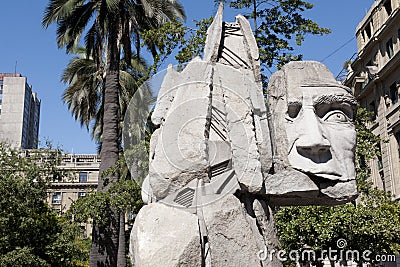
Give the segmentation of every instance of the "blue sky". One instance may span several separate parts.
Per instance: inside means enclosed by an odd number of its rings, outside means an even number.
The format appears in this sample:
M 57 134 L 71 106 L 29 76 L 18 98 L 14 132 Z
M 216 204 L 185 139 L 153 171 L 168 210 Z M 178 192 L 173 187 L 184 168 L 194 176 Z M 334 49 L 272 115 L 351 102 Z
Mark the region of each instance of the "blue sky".
M 41 27 L 41 21 L 47 0 L 22 0 L 18 1 L 3 1 L 0 19 L 1 30 L 0 45 L 0 73 L 13 73 L 15 70 L 28 78 L 28 82 L 38 94 L 42 102 L 40 128 L 40 142 L 48 139 L 68 152 L 79 153 L 96 153 L 96 147 L 85 127 L 81 128 L 79 123 L 75 121 L 61 100 L 62 93 L 66 86 L 60 82 L 61 73 L 67 64 L 71 56 L 65 54 L 64 50 L 57 48 L 55 36 L 55 27 L 51 26 L 47 31 Z M 355 28 L 375 0 L 337 0 L 333 1 L 319 0 L 311 0 L 315 8 L 305 12 L 305 16 L 316 21 L 321 26 L 332 29 L 332 34 L 325 36 L 308 36 L 302 46 L 295 51 L 303 54 L 304 59 L 316 60 L 320 61 L 324 59 L 323 63 L 336 75 L 341 71 L 344 62 L 357 52 L 356 41 L 354 39 L 330 57 L 326 57 L 353 38 L 355 34 Z M 192 20 L 210 16 L 215 14 L 216 10 L 212 0 L 181 0 L 187 14 L 187 24 L 192 25 Z M 233 21 L 238 11 L 225 8 L 224 21 Z

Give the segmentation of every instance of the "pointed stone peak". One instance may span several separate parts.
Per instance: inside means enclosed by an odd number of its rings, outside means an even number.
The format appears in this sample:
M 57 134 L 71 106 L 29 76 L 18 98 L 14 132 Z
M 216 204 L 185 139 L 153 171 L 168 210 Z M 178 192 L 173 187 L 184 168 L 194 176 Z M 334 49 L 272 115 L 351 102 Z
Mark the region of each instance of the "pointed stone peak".
M 221 2 L 219 6 L 218 10 L 211 25 L 210 26 L 207 31 L 207 35 L 206 42 L 204 50 L 204 61 L 209 62 L 216 62 L 218 57 L 218 53 L 222 37 L 223 23 L 223 3 Z

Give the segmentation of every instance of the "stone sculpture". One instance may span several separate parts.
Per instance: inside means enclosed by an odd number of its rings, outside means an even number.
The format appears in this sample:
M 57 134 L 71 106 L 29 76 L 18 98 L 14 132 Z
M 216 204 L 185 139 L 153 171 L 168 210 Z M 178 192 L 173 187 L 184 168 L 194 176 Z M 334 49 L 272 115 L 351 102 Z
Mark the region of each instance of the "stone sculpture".
M 151 137 L 149 174 L 143 184 L 143 197 L 147 205 L 142 208 L 136 218 L 131 235 L 130 253 L 134 266 L 282 266 L 275 256 L 262 261 L 258 256 L 260 251 L 278 251 L 279 244 L 270 207 L 274 205 L 333 205 L 350 201 L 357 196 L 354 167 L 355 131 L 353 121 L 355 110 L 355 101 L 346 88 L 337 83 L 326 67 L 320 63 L 311 61 L 289 63 L 271 77 L 269 83 L 268 110 L 264 99 L 261 82 L 258 49 L 248 21 L 239 14 L 234 23 L 222 23 L 222 4 L 207 34 L 207 39 L 203 59 L 195 58 L 180 73 L 169 67 L 159 93 L 152 120 L 159 127 Z

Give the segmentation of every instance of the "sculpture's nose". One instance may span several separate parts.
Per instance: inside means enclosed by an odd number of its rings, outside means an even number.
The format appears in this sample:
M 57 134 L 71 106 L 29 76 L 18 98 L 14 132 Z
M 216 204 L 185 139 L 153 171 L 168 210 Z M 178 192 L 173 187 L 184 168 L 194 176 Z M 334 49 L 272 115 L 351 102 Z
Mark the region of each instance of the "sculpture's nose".
M 312 108 L 305 108 L 304 110 L 302 124 L 302 134 L 299 138 L 296 143 L 296 147 L 298 151 L 308 154 L 323 154 L 330 151 L 330 146 L 331 148 L 330 142 L 326 139 L 321 130 L 321 124 L 317 116 Z

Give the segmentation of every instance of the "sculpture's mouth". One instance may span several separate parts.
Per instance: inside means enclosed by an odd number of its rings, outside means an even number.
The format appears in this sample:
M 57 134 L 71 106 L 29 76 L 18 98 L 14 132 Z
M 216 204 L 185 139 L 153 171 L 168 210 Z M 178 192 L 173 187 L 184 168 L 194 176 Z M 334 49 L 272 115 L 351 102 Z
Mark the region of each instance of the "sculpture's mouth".
M 341 180 L 342 178 L 342 174 L 340 174 L 334 171 L 327 171 L 329 170 L 323 171 L 315 171 L 307 170 L 300 168 L 295 168 L 295 167 L 293 168 L 304 173 L 308 175 L 317 176 L 315 177 L 320 177 L 331 180 Z
M 342 175 L 335 172 L 318 172 L 320 173 L 316 172 L 318 173 L 310 173 L 310 174 L 321 177 L 331 180 L 339 180 L 342 176 Z

